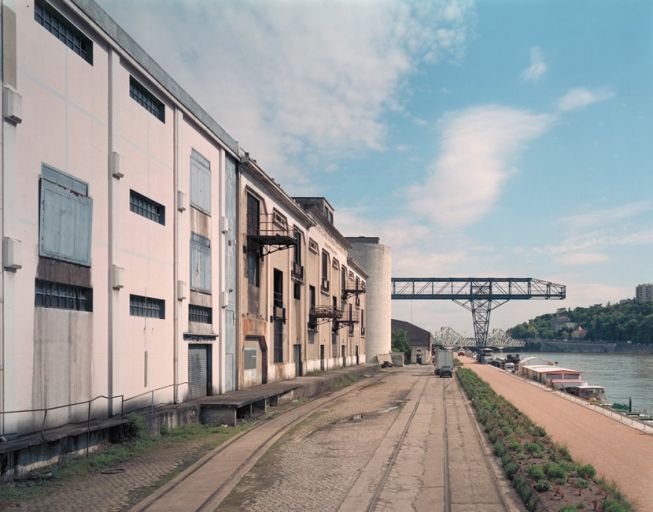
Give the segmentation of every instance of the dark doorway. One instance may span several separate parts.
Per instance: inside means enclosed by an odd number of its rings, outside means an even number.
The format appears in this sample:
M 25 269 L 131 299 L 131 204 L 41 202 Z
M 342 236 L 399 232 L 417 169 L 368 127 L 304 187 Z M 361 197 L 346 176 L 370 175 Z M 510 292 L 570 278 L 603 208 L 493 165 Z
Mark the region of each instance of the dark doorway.
M 285 319 L 285 312 L 283 296 L 283 272 L 277 269 L 274 269 L 273 282 L 273 310 L 274 332 L 274 363 L 284 363 L 283 344 L 283 326 Z
M 356 345 L 355 350 L 355 357 L 357 367 L 360 363 L 359 356 L 359 347 L 360 346 Z
M 302 359 L 301 345 L 296 343 L 293 347 L 293 356 L 295 367 L 295 376 L 300 376 L 303 374 Z
M 267 344 L 264 338 L 259 338 L 259 344 L 261 351 L 261 383 L 265 385 L 268 381 L 268 353 Z
M 211 346 L 202 344 L 191 344 L 188 348 L 188 355 L 189 393 L 191 399 L 206 396 L 211 393 Z
M 325 347 L 322 343 L 322 345 L 320 345 L 320 369 L 321 371 L 325 371 Z
M 345 367 L 346 367 L 346 345 L 342 345 L 341 348 L 342 366 Z

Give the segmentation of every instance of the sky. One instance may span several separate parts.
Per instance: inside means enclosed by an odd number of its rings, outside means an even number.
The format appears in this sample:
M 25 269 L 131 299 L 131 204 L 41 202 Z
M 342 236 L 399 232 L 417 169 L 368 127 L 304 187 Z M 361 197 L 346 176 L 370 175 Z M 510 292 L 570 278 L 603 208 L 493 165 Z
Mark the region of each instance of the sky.
M 366 0 L 99 0 L 100 5 L 292 195 L 325 195 L 335 207 L 335 225 L 347 236 L 377 236 L 392 249 L 394 277 L 534 277 L 567 285 L 567 300 L 510 302 L 493 311 L 491 328 L 506 328 L 557 308 L 612 302 L 633 297 L 636 284 L 653 281 L 653 2 L 646 0 L 454 0 L 432 1 Z M 473 333 L 471 314 L 454 303 L 439 301 L 394 301 L 393 316 L 435 331 L 446 325 L 467 336 Z

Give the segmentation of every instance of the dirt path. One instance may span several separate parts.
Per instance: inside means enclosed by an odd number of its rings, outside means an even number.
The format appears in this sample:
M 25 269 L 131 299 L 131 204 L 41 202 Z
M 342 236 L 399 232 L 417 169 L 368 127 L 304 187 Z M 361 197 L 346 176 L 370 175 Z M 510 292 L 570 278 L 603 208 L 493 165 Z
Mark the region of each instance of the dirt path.
M 610 418 L 574 403 L 529 383 L 521 378 L 510 374 L 488 365 L 478 365 L 465 357 L 464 363 L 490 384 L 495 391 L 503 396 L 535 422 L 545 428 L 553 440 L 568 447 L 573 456 L 580 461 L 594 465 L 599 473 L 616 483 L 638 510 L 644 512 L 653 511 L 653 436 L 639 431 Z

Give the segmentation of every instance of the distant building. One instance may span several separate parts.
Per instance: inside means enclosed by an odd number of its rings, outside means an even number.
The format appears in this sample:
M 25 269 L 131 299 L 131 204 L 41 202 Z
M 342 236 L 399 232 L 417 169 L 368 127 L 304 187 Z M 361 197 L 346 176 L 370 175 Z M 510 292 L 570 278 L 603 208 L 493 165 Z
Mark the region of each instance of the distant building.
M 431 359 L 431 352 L 430 348 L 431 342 L 431 336 L 430 332 L 411 323 L 404 321 L 392 319 L 391 324 L 392 331 L 400 329 L 407 333 L 407 337 L 411 350 L 410 363 L 430 363 Z
M 642 303 L 649 303 L 653 302 L 653 283 L 644 283 L 646 284 L 641 284 L 636 287 L 636 301 Z

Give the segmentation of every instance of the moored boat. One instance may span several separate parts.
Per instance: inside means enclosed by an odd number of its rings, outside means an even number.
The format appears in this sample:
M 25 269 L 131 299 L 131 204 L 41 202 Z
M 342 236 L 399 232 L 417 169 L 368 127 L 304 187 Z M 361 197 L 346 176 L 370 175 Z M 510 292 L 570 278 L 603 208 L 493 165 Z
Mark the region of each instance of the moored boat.
M 541 360 L 546 364 L 535 364 L 536 360 L 541 359 L 535 356 L 524 359 L 520 362 L 518 368 L 518 374 L 524 377 L 548 386 L 568 393 L 594 403 L 606 403 L 605 388 L 601 386 L 589 384 L 582 379 L 581 372 L 577 370 L 568 368 L 560 367 L 555 363 L 549 361 Z

